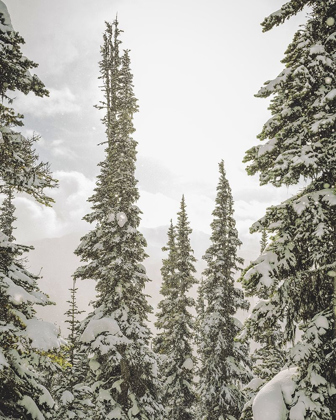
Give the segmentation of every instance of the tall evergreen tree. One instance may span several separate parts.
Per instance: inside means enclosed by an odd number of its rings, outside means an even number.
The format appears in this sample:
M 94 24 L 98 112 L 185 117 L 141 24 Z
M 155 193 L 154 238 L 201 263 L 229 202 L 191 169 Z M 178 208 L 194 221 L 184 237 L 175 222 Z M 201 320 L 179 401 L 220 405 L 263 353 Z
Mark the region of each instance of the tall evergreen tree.
M 157 320 L 155 325 L 158 330 L 157 334 L 153 341 L 155 352 L 159 354 L 166 355 L 170 353 L 174 340 L 172 336 L 174 328 L 175 306 L 179 293 L 179 286 L 177 280 L 176 261 L 177 257 L 176 238 L 176 232 L 172 220 L 168 230 L 168 238 L 167 245 L 162 248 L 162 251 L 168 252 L 167 258 L 162 260 L 162 269 L 161 267 L 162 283 L 160 292 L 164 299 L 159 302 L 158 307 Z
M 0 0 L 0 65 L 1 69 L 0 82 L 1 97 L 0 112 L 0 175 L 1 185 L 0 192 L 5 194 L 5 199 L 1 207 L 0 224 L 0 396 L 0 419 L 16 419 L 53 418 L 54 401 L 46 387 L 46 381 L 40 370 L 53 368 L 53 362 L 44 354 L 59 344 L 57 328 L 52 324 L 41 321 L 36 318 L 34 305 L 50 305 L 48 297 L 40 291 L 37 283 L 39 278 L 25 268 L 22 254 L 33 248 L 14 243 L 13 224 L 15 220 L 13 200 L 14 191 L 26 192 L 45 205 L 49 205 L 52 200 L 44 194 L 44 188 L 56 186 L 56 182 L 51 176 L 48 165 L 40 162 L 32 147 L 35 139 L 26 139 L 11 128 L 22 125 L 23 116 L 15 112 L 11 105 L 13 101 L 8 95 L 8 91 L 20 91 L 26 94 L 32 92 L 42 97 L 47 94 L 43 84 L 36 76 L 32 76 L 28 71 L 37 65 L 24 57 L 20 48 L 24 41 L 12 27 L 6 6 Z
M 168 418 L 171 411 L 172 397 L 174 390 L 171 383 L 170 374 L 174 344 L 176 341 L 175 331 L 176 303 L 180 292 L 179 287 L 176 263 L 177 259 L 176 232 L 172 220 L 168 232 L 168 238 L 167 245 L 161 250 L 168 252 L 167 258 L 162 260 L 162 269 L 161 267 L 162 283 L 160 291 L 163 298 L 158 305 L 157 321 L 155 325 L 158 330 L 157 334 L 153 341 L 153 349 L 158 354 L 159 370 L 160 376 L 162 383 L 162 401 L 163 405 L 166 409 L 166 416 L 163 418 Z
M 119 56 L 119 37 L 118 21 L 112 25 L 107 23 L 100 65 L 105 100 L 99 105 L 107 111 L 103 119 L 106 129 L 107 138 L 106 157 L 102 164 L 94 194 L 89 200 L 92 204 L 92 212 L 84 217 L 87 222 L 94 223 L 93 229 L 83 237 L 76 252 L 85 264 L 77 269 L 74 279 L 95 279 L 97 296 L 93 303 L 94 309 L 81 324 L 81 333 L 82 349 L 89 358 L 90 371 L 87 380 L 94 393 L 93 401 L 95 406 L 94 419 L 159 419 L 163 410 L 158 400 L 158 383 L 156 375 L 156 356 L 149 348 L 150 331 L 147 325 L 148 315 L 151 310 L 143 290 L 148 279 L 142 262 L 146 256 L 145 251 L 146 241 L 138 229 L 141 212 L 135 204 L 139 197 L 136 180 L 134 176 L 136 157 L 136 143 L 132 136 L 133 131 L 133 114 L 138 111 L 137 101 L 133 93 L 133 84 L 128 50 Z
M 203 258 L 207 263 L 207 268 L 203 271 L 204 281 L 201 289 L 204 304 L 203 311 L 199 314 L 198 331 L 198 352 L 200 360 L 199 377 L 200 413 L 200 419 L 215 420 L 238 419 L 244 404 L 244 398 L 241 389 L 242 385 L 247 382 L 250 376 L 248 365 L 248 345 L 234 339 L 241 330 L 241 324 L 235 316 L 238 309 L 248 309 L 249 305 L 245 299 L 242 290 L 234 287 L 234 275 L 244 261 L 237 254 L 237 248 L 241 245 L 235 225 L 232 193 L 225 172 L 223 160 L 219 165 L 220 178 L 217 188 L 216 206 L 213 215 L 211 244 Z
M 250 162 L 248 174 L 260 173 L 260 184 L 270 183 L 276 186 L 296 184 L 305 177 L 307 184 L 303 190 L 285 202 L 268 209 L 265 216 L 252 227 L 252 231 L 261 231 L 265 229 L 274 236 L 265 253 L 258 258 L 244 275 L 243 283 L 248 294 L 261 297 L 262 301 L 254 310 L 248 326 L 250 333 L 256 340 L 261 341 L 266 322 L 274 325 L 279 320 L 285 324 L 284 340 L 295 344 L 290 353 L 290 362 L 298 367 L 298 376 L 292 405 L 289 409 L 288 418 L 316 419 L 323 420 L 336 418 L 336 375 L 335 370 L 336 308 L 336 247 L 335 220 L 336 134 L 335 130 L 336 110 L 336 84 L 335 79 L 336 61 L 335 0 L 317 1 L 304 1 L 290 0 L 280 10 L 263 21 L 263 29 L 267 31 L 280 24 L 307 6 L 311 7 L 306 24 L 297 32 L 287 50 L 283 61 L 286 67 L 276 79 L 267 82 L 258 94 L 259 98 L 272 96 L 270 108 L 273 116 L 264 126 L 259 138 L 266 143 L 251 148 L 247 153 L 245 160 Z M 296 333 L 298 328 L 304 331 L 299 343 Z
M 46 386 L 43 371 L 57 368 L 45 353 L 60 346 L 57 328 L 52 324 L 38 320 L 35 316 L 34 304 L 45 305 L 51 304 L 48 297 L 40 291 L 37 283 L 39 278 L 24 268 L 23 253 L 28 251 L 32 248 L 13 243 L 13 221 L 15 220 L 12 187 L 8 187 L 6 197 L 1 206 L 0 223 L 0 396 L 0 419 L 13 419 L 20 418 L 31 419 L 39 417 L 54 418 L 54 402 Z
M 183 195 L 176 229 L 176 233 L 172 221 L 168 233 L 168 245 L 162 249 L 169 252 L 167 259 L 163 260 L 162 275 L 163 280 L 161 291 L 164 298 L 159 304 L 158 320 L 156 324 L 159 332 L 154 343 L 155 351 L 163 356 L 161 366 L 163 378 L 163 400 L 166 410 L 165 419 L 184 420 L 194 419 L 194 415 L 195 389 L 194 391 L 195 360 L 192 349 L 194 337 L 194 320 L 189 310 L 195 306 L 194 299 L 187 295 L 190 289 L 196 282 L 193 274 L 195 270 L 194 265 L 195 260 L 189 238 L 191 231 L 187 217 L 185 200 Z

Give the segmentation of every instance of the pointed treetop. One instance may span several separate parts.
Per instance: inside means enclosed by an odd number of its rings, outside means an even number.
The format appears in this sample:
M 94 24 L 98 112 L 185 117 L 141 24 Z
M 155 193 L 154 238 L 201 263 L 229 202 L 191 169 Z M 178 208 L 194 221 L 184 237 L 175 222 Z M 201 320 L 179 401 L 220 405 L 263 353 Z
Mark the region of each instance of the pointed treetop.
M 187 235 L 187 236 L 192 232 L 191 228 L 188 227 L 189 225 L 188 219 L 186 211 L 186 206 L 185 197 L 183 193 L 180 205 L 180 211 L 177 213 L 178 215 L 177 229 L 180 235 L 184 236 Z
M 222 159 L 219 164 L 219 169 L 221 174 L 223 175 L 227 174 L 225 172 L 224 164 L 224 160 Z

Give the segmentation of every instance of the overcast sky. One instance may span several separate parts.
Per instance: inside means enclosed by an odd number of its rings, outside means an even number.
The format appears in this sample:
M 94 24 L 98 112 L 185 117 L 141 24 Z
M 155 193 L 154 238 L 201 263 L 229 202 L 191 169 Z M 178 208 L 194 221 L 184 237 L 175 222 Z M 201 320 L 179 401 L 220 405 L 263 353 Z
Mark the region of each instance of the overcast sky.
M 136 96 L 139 100 L 140 111 L 135 118 L 135 138 L 138 142 L 137 175 L 141 197 L 138 203 L 143 212 L 141 227 L 147 235 L 149 259 L 146 263 L 154 281 L 149 292 L 157 297 L 161 249 L 166 241 L 165 232 L 170 219 L 175 219 L 181 197 L 184 192 L 191 226 L 194 230 L 193 245 L 198 258 L 205 252 L 218 178 L 218 163 L 223 158 L 235 201 L 235 215 L 240 236 L 244 243 L 241 252 L 247 260 L 256 257 L 259 249 L 259 237 L 247 233 L 250 225 L 264 214 L 266 207 L 288 198 L 292 191 L 268 186 L 260 187 L 257 177 L 248 177 L 242 160 L 246 150 L 257 143 L 256 137 L 269 117 L 267 100 L 253 97 L 265 81 L 273 78 L 284 68 L 280 61 L 299 24 L 304 22 L 305 13 L 266 34 L 262 33 L 260 24 L 264 17 L 282 7 L 282 0 L 243 0 L 237 1 L 215 0 L 5 0 L 14 28 L 25 38 L 24 55 L 40 64 L 36 72 L 50 92 L 50 98 L 18 95 L 14 108 L 25 115 L 24 134 L 39 133 L 42 137 L 38 148 L 41 158 L 50 162 L 55 175 L 60 181 L 60 189 L 50 192 L 56 201 L 54 208 L 45 209 L 26 197 L 17 197 L 18 219 L 16 237 L 25 243 L 34 243 L 36 250 L 31 257 L 32 268 L 42 267 L 48 291 L 60 305 L 52 314 L 64 313 L 66 291 L 71 285 L 71 273 L 78 263 L 71 254 L 79 239 L 90 227 L 80 219 L 90 210 L 86 200 L 92 192 L 98 171 L 97 164 L 103 157 L 103 148 L 96 145 L 104 140 L 104 128 L 100 121 L 102 114 L 92 106 L 100 101 L 98 64 L 105 21 L 113 21 L 117 12 L 122 34 L 123 48 L 130 49 Z M 85 305 L 93 291 L 83 286 L 82 299 Z M 204 267 L 198 262 L 199 271 Z

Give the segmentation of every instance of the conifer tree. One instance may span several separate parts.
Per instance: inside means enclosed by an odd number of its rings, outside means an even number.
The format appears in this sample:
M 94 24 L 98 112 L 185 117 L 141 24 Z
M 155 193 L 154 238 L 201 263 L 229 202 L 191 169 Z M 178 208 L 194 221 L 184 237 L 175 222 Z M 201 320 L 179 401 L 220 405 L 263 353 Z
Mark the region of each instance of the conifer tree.
M 155 325 L 158 330 L 157 334 L 153 341 L 153 344 L 155 352 L 160 355 L 165 355 L 162 359 L 162 370 L 163 377 L 166 377 L 165 371 L 169 366 L 168 356 L 171 352 L 174 341 L 173 334 L 175 323 L 175 308 L 179 293 L 179 288 L 176 263 L 177 258 L 176 237 L 175 228 L 171 219 L 171 223 L 168 230 L 168 238 L 167 245 L 161 250 L 168 252 L 167 258 L 162 260 L 162 269 L 161 267 L 162 283 L 160 292 L 164 299 L 159 302 L 158 307 L 157 320 Z M 163 362 L 166 359 L 166 363 Z
M 42 370 L 50 370 L 55 366 L 45 353 L 60 345 L 57 328 L 52 324 L 38 320 L 35 316 L 35 305 L 50 305 L 48 297 L 40 291 L 37 283 L 39 279 L 25 268 L 23 254 L 33 248 L 27 246 L 19 245 L 14 242 L 13 227 L 15 209 L 13 202 L 14 191 L 22 191 L 31 195 L 42 204 L 48 205 L 53 201 L 44 194 L 44 187 L 52 187 L 57 184 L 51 176 L 48 165 L 40 162 L 32 146 L 35 139 L 26 139 L 11 127 L 22 125 L 22 116 L 16 113 L 11 106 L 13 100 L 8 96 L 8 91 L 20 91 L 26 94 L 33 92 L 40 96 L 48 94 L 43 85 L 36 76 L 32 76 L 28 71 L 37 65 L 23 56 L 20 49 L 23 40 L 12 27 L 6 6 L 0 0 L 0 65 L 1 69 L 0 82 L 1 95 L 0 114 L 0 173 L 1 187 L 0 192 L 5 194 L 5 199 L 1 207 L 0 226 L 0 396 L 0 417 L 7 419 L 53 418 L 54 414 L 53 408 L 54 402 L 47 388 Z
M 24 39 L 13 29 L 6 6 L 0 0 L 0 64 L 1 68 L 0 81 L 0 92 L 1 96 L 0 111 L 0 178 L 6 183 L 13 186 L 18 190 L 32 195 L 41 203 L 49 205 L 53 201 L 42 192 L 44 188 L 57 186 L 51 175 L 48 163 L 39 162 L 38 157 L 33 147 L 34 143 L 38 140 L 38 135 L 28 139 L 19 133 L 15 127 L 23 126 L 23 116 L 12 108 L 13 99 L 8 92 L 19 91 L 25 94 L 32 92 L 38 96 L 47 96 L 48 92 L 43 84 L 36 75 L 31 75 L 29 71 L 38 65 L 22 55 L 21 49 Z
M 194 412 L 195 392 L 194 388 L 195 360 L 192 349 L 194 338 L 194 319 L 189 310 L 195 306 L 194 299 L 187 295 L 190 289 L 197 281 L 194 277 L 195 269 L 194 264 L 195 260 L 189 237 L 192 231 L 188 221 L 185 200 L 183 195 L 176 229 L 176 233 L 172 222 L 168 231 L 168 246 L 162 249 L 169 252 L 167 259 L 163 260 L 162 274 L 163 280 L 161 291 L 164 298 L 159 304 L 158 320 L 156 325 L 159 330 L 155 343 L 155 351 L 162 355 L 163 399 L 166 412 L 164 419 L 177 419 L 190 420 L 194 418 Z
M 22 254 L 32 248 L 13 243 L 14 239 L 12 222 L 15 220 L 12 187 L 6 187 L 7 195 L 1 206 L 0 225 L 0 396 L 0 418 L 12 419 L 21 418 L 29 419 L 44 416 L 43 418 L 54 418 L 54 402 L 46 385 L 44 378 L 43 371 L 57 368 L 45 353 L 60 345 L 57 328 L 52 324 L 38 320 L 35 316 L 34 304 L 43 305 L 51 304 L 48 297 L 39 290 L 37 283 L 39 278 L 25 269 Z
M 161 250 L 168 252 L 167 258 L 162 260 L 162 269 L 161 267 L 162 283 L 160 292 L 163 297 L 158 306 L 157 320 L 155 324 L 158 331 L 156 336 L 153 340 L 153 349 L 158 355 L 159 372 L 162 385 L 161 393 L 162 395 L 162 403 L 166 410 L 166 414 L 163 418 L 168 418 L 171 408 L 172 401 L 171 401 L 174 390 L 172 389 L 169 375 L 171 367 L 173 350 L 176 338 L 174 333 L 175 327 L 176 304 L 179 294 L 179 288 L 176 263 L 177 256 L 176 237 L 175 227 L 171 221 L 168 231 L 168 238 L 167 245 Z
M 84 263 L 75 273 L 74 279 L 95 279 L 97 296 L 93 303 L 94 309 L 81 324 L 81 335 L 82 349 L 89 358 L 89 373 L 86 380 L 94 392 L 93 401 L 95 408 L 94 419 L 159 419 L 162 413 L 162 407 L 158 400 L 158 381 L 156 375 L 156 356 L 149 348 L 150 331 L 147 325 L 148 315 L 151 310 L 143 290 L 148 279 L 142 262 L 146 256 L 145 251 L 146 241 L 138 229 L 141 212 L 135 204 L 139 197 L 136 180 L 134 176 L 136 157 L 136 141 L 131 137 L 134 131 L 133 122 L 133 114 L 138 111 L 137 101 L 133 92 L 133 84 L 128 50 L 119 56 L 119 37 L 118 21 L 107 25 L 102 50 L 102 59 L 100 63 L 101 76 L 105 100 L 98 106 L 107 110 L 103 120 L 107 135 L 105 160 L 100 164 L 101 168 L 94 194 L 89 200 L 92 204 L 92 212 L 84 217 L 87 222 L 94 223 L 93 229 L 83 237 L 76 251 Z
M 78 290 L 76 286 L 76 282 L 73 280 L 73 288 L 69 289 L 71 296 L 69 301 L 66 302 L 69 304 L 69 309 L 64 313 L 67 317 L 65 322 L 69 324 L 68 331 L 69 329 L 69 334 L 67 339 L 68 341 L 68 361 L 70 365 L 73 365 L 75 360 L 76 350 L 78 346 L 78 332 L 80 321 L 78 320 L 78 316 L 85 311 L 79 310 L 77 303 L 76 294 Z
M 203 271 L 204 280 L 202 290 L 204 310 L 199 314 L 198 331 L 198 352 L 200 360 L 199 377 L 200 419 L 215 420 L 238 419 L 244 404 L 244 398 L 241 389 L 242 385 L 247 382 L 250 376 L 248 365 L 248 345 L 234 339 L 241 330 L 241 324 L 235 316 L 238 309 L 248 309 L 249 305 L 244 298 L 243 292 L 234 286 L 234 275 L 244 261 L 237 254 L 237 248 L 241 245 L 235 225 L 232 193 L 225 172 L 223 160 L 219 165 L 220 178 L 217 188 L 216 206 L 213 215 L 211 244 L 203 258 L 207 263 L 207 268 Z
M 280 205 L 269 208 L 263 218 L 253 225 L 252 231 L 267 230 L 273 237 L 265 252 L 252 265 L 243 278 L 244 287 L 249 295 L 257 296 L 263 300 L 254 310 L 248 324 L 249 333 L 258 341 L 262 341 L 266 323 L 274 326 L 278 320 L 284 322 L 284 340 L 295 345 L 290 351 L 290 364 L 298 366 L 298 375 L 293 400 L 286 418 L 318 419 L 323 420 L 336 418 L 336 381 L 335 364 L 336 315 L 335 306 L 336 289 L 335 180 L 336 135 L 335 130 L 336 109 L 335 4 L 334 0 L 318 1 L 302 1 L 290 0 L 279 11 L 266 18 L 263 24 L 264 31 L 270 30 L 295 14 L 306 6 L 311 6 L 307 21 L 295 35 L 287 50 L 283 61 L 286 67 L 277 78 L 266 83 L 257 96 L 262 97 L 272 96 L 270 108 L 273 116 L 264 126 L 259 138 L 264 144 L 252 147 L 247 153 L 245 161 L 251 162 L 247 168 L 249 175 L 259 172 L 261 184 L 269 183 L 276 186 L 297 184 L 304 177 L 307 185 L 297 194 Z M 296 333 L 298 328 L 303 329 L 303 337 L 299 340 Z
M 80 327 L 80 322 L 77 316 L 84 312 L 79 310 L 77 304 L 76 295 L 78 288 L 76 288 L 76 283 L 74 280 L 73 287 L 69 290 L 71 294 L 70 300 L 68 301 L 69 307 L 65 314 L 67 318 L 65 322 L 69 324 L 68 328 L 69 332 L 63 365 L 63 370 L 58 376 L 58 383 L 54 391 L 57 402 L 57 410 L 55 418 L 60 420 L 83 419 L 89 419 L 93 418 L 93 406 L 91 402 L 91 390 L 84 384 L 87 374 L 87 368 L 85 360 L 86 355 L 80 351 L 79 331 Z
M 194 275 L 196 271 L 194 264 L 196 261 L 190 243 L 190 236 L 192 232 L 187 216 L 185 199 L 183 194 L 177 220 L 177 262 L 176 264 L 180 291 L 176 307 L 176 342 L 174 350 L 175 356 L 175 367 L 171 371 L 173 375 L 176 371 L 176 378 L 173 382 L 174 386 L 173 408 L 171 414 L 173 419 L 179 419 L 188 420 L 194 418 L 195 390 L 194 380 L 196 360 L 193 354 L 193 348 L 195 332 L 194 317 L 189 310 L 195 307 L 195 300 L 187 294 L 191 288 L 197 281 Z

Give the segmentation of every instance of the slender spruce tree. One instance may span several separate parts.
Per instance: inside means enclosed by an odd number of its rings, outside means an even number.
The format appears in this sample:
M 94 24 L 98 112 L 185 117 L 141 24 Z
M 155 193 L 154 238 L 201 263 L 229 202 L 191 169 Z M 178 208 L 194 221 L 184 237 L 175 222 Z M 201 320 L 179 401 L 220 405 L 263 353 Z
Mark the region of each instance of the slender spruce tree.
M 159 365 L 159 369 L 162 385 L 162 402 L 166 410 L 166 414 L 164 418 L 169 418 L 172 410 L 173 401 L 172 401 L 175 391 L 171 376 L 171 366 L 175 363 L 174 358 L 175 355 L 174 350 L 177 340 L 176 333 L 176 306 L 180 293 L 179 279 L 177 272 L 177 255 L 176 230 L 171 220 L 170 226 L 168 230 L 168 238 L 167 245 L 161 250 L 168 252 L 167 258 L 163 259 L 161 268 L 162 282 L 160 292 L 163 298 L 158 305 L 157 321 L 155 325 L 158 330 L 157 334 L 153 341 L 153 346 L 154 350 L 158 355 Z
M 160 291 L 163 298 L 158 305 L 157 321 L 155 323 L 158 332 L 153 341 L 153 347 L 155 352 L 161 356 L 161 373 L 165 379 L 166 375 L 165 371 L 169 369 L 170 361 L 167 356 L 171 353 L 174 343 L 174 337 L 173 337 L 175 322 L 176 302 L 179 295 L 179 286 L 177 276 L 177 270 L 176 263 L 177 257 L 176 234 L 175 228 L 171 220 L 167 235 L 168 237 L 167 245 L 162 248 L 162 251 L 168 252 L 167 258 L 162 260 L 162 269 L 161 267 L 162 283 Z M 165 406 L 168 401 L 165 400 L 163 402 Z
M 70 293 L 69 307 L 65 314 L 67 318 L 65 322 L 69 324 L 68 328 L 69 332 L 67 339 L 67 344 L 64 352 L 63 369 L 58 375 L 57 384 L 54 388 L 54 392 L 57 403 L 57 409 L 55 419 L 63 420 L 80 419 L 89 419 L 93 418 L 93 405 L 91 401 L 92 394 L 90 389 L 86 386 L 84 382 L 87 376 L 87 364 L 85 360 L 86 354 L 80 351 L 80 342 L 79 338 L 80 322 L 77 317 L 85 311 L 79 310 L 76 297 L 77 291 L 76 282 L 73 280 L 73 287 L 69 289 Z
M 195 390 L 194 382 L 195 368 L 195 358 L 193 354 L 194 330 L 195 329 L 193 316 L 189 310 L 195 307 L 195 300 L 187 295 L 191 287 L 196 283 L 193 251 L 190 244 L 190 235 L 192 231 L 187 217 L 185 200 L 183 195 L 176 228 L 171 223 L 168 232 L 168 239 L 167 246 L 162 249 L 169 252 L 167 258 L 163 260 L 163 265 L 161 271 L 163 280 L 161 290 L 164 299 L 158 305 L 159 311 L 157 315 L 158 319 L 156 323 L 158 333 L 154 341 L 154 349 L 160 356 L 160 368 L 163 386 L 163 401 L 165 408 L 165 414 L 164 419 L 187 420 L 194 418 Z
M 176 253 L 175 262 L 176 266 L 171 298 L 175 299 L 175 314 L 173 318 L 172 343 L 168 357 L 171 362 L 165 375 L 168 386 L 165 390 L 168 401 L 166 408 L 167 418 L 189 420 L 194 419 L 195 389 L 194 381 L 196 360 L 193 354 L 194 332 L 194 317 L 189 310 L 195 307 L 195 300 L 188 294 L 192 286 L 197 283 L 194 274 L 196 271 L 194 264 L 196 261 L 190 243 L 190 235 L 192 232 L 186 211 L 186 205 L 184 196 L 182 196 L 180 210 L 178 214 L 176 229 Z
M 249 380 L 250 376 L 247 344 L 235 339 L 241 330 L 241 324 L 235 316 L 238 309 L 248 309 L 249 305 L 245 299 L 242 290 L 235 287 L 234 282 L 234 276 L 244 260 L 237 256 L 237 248 L 241 245 L 235 225 L 232 193 L 226 177 L 223 160 L 219 165 L 220 178 L 217 188 L 216 206 L 213 215 L 211 244 L 203 258 L 207 263 L 207 267 L 203 273 L 204 278 L 201 291 L 203 300 L 203 308 L 199 314 L 198 331 L 198 352 L 200 361 L 198 390 L 200 401 L 200 420 L 215 420 L 238 419 L 243 408 L 244 398 L 241 388 Z
M 67 338 L 68 344 L 68 356 L 67 358 L 70 365 L 74 365 L 76 355 L 76 351 L 78 347 L 78 331 L 80 322 L 77 317 L 85 311 L 79 310 L 77 303 L 76 295 L 78 290 L 76 286 L 76 281 L 73 281 L 73 288 L 69 289 L 70 293 L 70 300 L 66 302 L 69 304 L 69 309 L 65 313 L 67 318 L 65 322 L 70 325 L 68 326 L 69 334 Z
M 265 252 L 252 264 L 243 277 L 243 283 L 247 293 L 262 299 L 249 320 L 248 329 L 255 340 L 262 342 L 266 319 L 270 325 L 280 321 L 284 323 L 284 339 L 292 348 L 289 353 L 289 363 L 298 367 L 295 390 L 286 418 L 316 419 L 323 420 L 336 418 L 336 358 L 335 354 L 336 326 L 336 223 L 335 171 L 336 151 L 335 117 L 336 113 L 336 90 L 335 73 L 336 69 L 335 4 L 334 0 L 318 1 L 291 0 L 284 4 L 280 10 L 266 18 L 262 25 L 265 32 L 296 14 L 306 6 L 310 6 L 307 22 L 296 32 L 283 61 L 286 67 L 277 78 L 266 83 L 257 96 L 262 97 L 272 97 L 270 108 L 273 116 L 264 126 L 259 139 L 265 143 L 252 147 L 246 154 L 245 161 L 250 163 L 247 170 L 252 175 L 259 171 L 261 184 L 271 183 L 275 186 L 298 184 L 303 177 L 307 184 L 300 192 L 281 204 L 269 208 L 263 218 L 253 225 L 252 230 L 260 232 L 265 228 L 273 237 Z M 297 333 L 298 328 L 304 331 L 300 339 Z
M 152 310 L 147 301 L 143 290 L 148 278 L 142 262 L 146 257 L 145 249 L 146 241 L 138 229 L 141 211 L 135 204 L 139 197 L 135 176 L 136 148 L 137 142 L 131 137 L 134 131 L 133 114 L 138 111 L 137 101 L 133 93 L 133 79 L 130 69 L 129 51 L 125 51 L 121 57 L 119 51 L 119 36 L 118 21 L 106 25 L 100 67 L 104 98 L 99 107 L 106 111 L 103 121 L 107 134 L 105 160 L 100 164 L 101 168 L 94 194 L 89 200 L 92 204 L 92 212 L 83 218 L 94 225 L 93 229 L 83 237 L 76 251 L 84 263 L 75 273 L 74 279 L 95 279 L 97 296 L 93 303 L 94 309 L 81 324 L 81 349 L 89 359 L 89 371 L 86 380 L 93 392 L 93 400 L 94 408 L 93 419 L 159 419 L 163 410 L 159 400 L 156 355 L 149 349 L 150 331 L 147 325 L 148 315 Z

